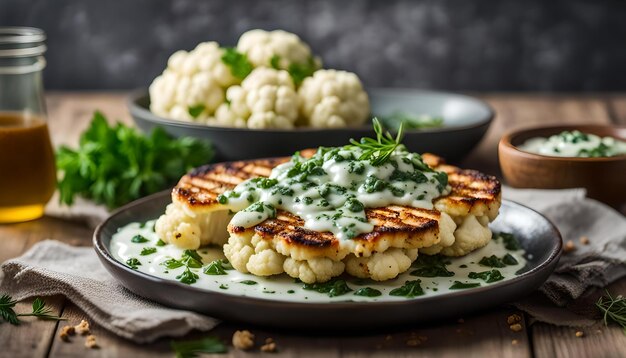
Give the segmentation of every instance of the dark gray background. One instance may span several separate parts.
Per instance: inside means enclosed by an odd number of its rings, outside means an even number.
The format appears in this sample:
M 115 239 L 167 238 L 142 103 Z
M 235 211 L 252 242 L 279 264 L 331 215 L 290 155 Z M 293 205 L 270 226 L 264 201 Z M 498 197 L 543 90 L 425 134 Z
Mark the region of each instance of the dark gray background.
M 626 90 L 626 1 L 544 0 L 510 0 L 496 1 L 474 0 L 441 1 L 381 0 L 318 1 L 310 0 L 219 0 L 209 1 L 187 0 L 0 0 L 0 25 L 25 25 L 43 28 L 49 35 L 47 56 L 46 85 L 49 89 L 121 89 L 147 86 L 153 77 L 161 72 L 169 55 L 177 49 L 192 49 L 199 41 L 216 40 L 226 45 L 234 45 L 240 33 L 252 28 L 283 29 L 297 33 L 324 59 L 325 66 L 356 71 L 368 86 L 388 86 L 480 91 L 510 90 L 515 91 L 609 91 Z

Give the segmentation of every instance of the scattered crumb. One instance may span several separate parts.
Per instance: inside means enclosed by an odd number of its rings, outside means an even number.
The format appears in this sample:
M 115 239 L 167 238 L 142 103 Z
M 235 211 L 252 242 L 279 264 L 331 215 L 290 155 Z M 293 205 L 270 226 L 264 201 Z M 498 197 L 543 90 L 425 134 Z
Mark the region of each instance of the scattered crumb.
M 85 335 L 89 333 L 90 331 L 90 327 L 89 323 L 85 320 L 81 320 L 81 322 L 77 325 L 74 328 L 76 333 L 80 334 L 81 335 Z
M 576 337 L 580 337 L 579 338 L 584 336 L 584 332 L 582 331 L 577 331 L 575 334 Z
M 564 245 L 563 250 L 566 253 L 572 252 L 576 250 L 577 248 L 573 241 L 572 240 L 568 240 L 566 244 Z
M 240 331 L 238 330 L 233 334 L 232 341 L 233 346 L 237 349 L 246 350 L 250 349 L 254 347 L 254 335 L 250 331 L 246 330 Z
M 510 325 L 510 330 L 516 332 L 518 332 L 522 330 L 523 328 L 521 324 L 517 323 Z
M 96 337 L 93 335 L 89 335 L 86 337 L 85 346 L 86 347 L 91 349 L 95 349 L 99 347 L 96 341 Z
M 61 330 L 60 334 L 59 335 L 60 339 L 66 342 L 69 342 L 69 336 L 71 336 L 75 334 L 75 330 L 74 326 L 64 326 Z
M 270 342 L 261 346 L 260 349 L 263 352 L 268 352 L 268 353 L 277 351 L 277 347 L 275 342 Z
M 507 323 L 510 325 L 517 323 L 519 323 L 522 321 L 522 317 L 520 315 L 516 314 L 513 314 L 507 317 Z
M 590 242 L 589 238 L 586 236 L 581 236 L 579 240 L 581 244 L 586 245 L 588 245 Z
M 516 339 L 513 339 L 511 342 L 512 345 L 516 345 L 520 342 Z
M 462 324 L 465 322 L 463 318 L 459 318 L 457 321 L 457 323 Z

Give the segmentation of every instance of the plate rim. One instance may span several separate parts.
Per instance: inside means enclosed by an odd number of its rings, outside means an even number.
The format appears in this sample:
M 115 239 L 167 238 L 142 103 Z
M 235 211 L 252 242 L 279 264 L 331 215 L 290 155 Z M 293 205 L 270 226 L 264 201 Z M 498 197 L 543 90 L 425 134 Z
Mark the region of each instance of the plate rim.
M 289 133 L 308 134 L 322 133 L 327 131 L 344 132 L 357 132 L 368 133 L 373 130 L 368 126 L 355 127 L 333 128 L 308 128 L 282 129 L 254 129 L 212 126 L 190 122 L 179 121 L 163 117 L 152 112 L 137 102 L 151 98 L 146 88 L 133 90 L 126 100 L 127 107 L 130 113 L 133 118 L 140 118 L 159 125 L 165 125 L 196 130 L 222 132 L 240 132 L 274 134 L 278 133 L 285 134 Z M 411 134 L 444 133 L 453 132 L 459 132 L 490 125 L 494 119 L 496 115 L 494 108 L 484 100 L 461 93 L 429 90 L 414 88 L 376 87 L 368 89 L 370 95 L 374 93 L 404 93 L 411 92 L 417 94 L 422 94 L 446 96 L 451 96 L 475 103 L 485 109 L 488 114 L 484 119 L 469 125 L 448 126 L 440 128 L 431 128 L 416 130 L 406 130 L 404 135 Z
M 338 309 L 361 309 L 365 307 L 375 308 L 379 306 L 403 306 L 435 301 L 443 297 L 450 298 L 456 298 L 475 295 L 504 288 L 530 279 L 534 276 L 541 274 L 544 268 L 552 264 L 556 265 L 562 253 L 562 236 L 554 224 L 547 218 L 537 211 L 514 201 L 503 199 L 502 203 L 534 212 L 544 218 L 549 224 L 550 228 L 556 239 L 548 258 L 530 270 L 507 280 L 489 285 L 432 296 L 420 296 L 397 301 L 381 301 L 363 302 L 347 301 L 315 302 L 283 301 L 269 298 L 263 298 L 231 294 L 223 292 L 209 290 L 188 285 L 172 280 L 161 278 L 139 271 L 130 268 L 121 262 L 115 259 L 103 243 L 103 234 L 104 228 L 117 217 L 136 207 L 171 193 L 171 190 L 166 190 L 138 199 L 115 210 L 102 222 L 96 227 L 92 239 L 94 249 L 101 260 L 105 260 L 109 264 L 136 276 L 167 287 L 177 288 L 184 291 L 189 289 L 197 294 L 217 295 L 223 299 L 241 301 L 245 304 L 258 303 L 265 305 L 278 305 L 286 309 L 293 308 L 304 305 L 307 309 L 315 310 Z M 112 275 L 122 286 L 126 287 L 118 278 Z

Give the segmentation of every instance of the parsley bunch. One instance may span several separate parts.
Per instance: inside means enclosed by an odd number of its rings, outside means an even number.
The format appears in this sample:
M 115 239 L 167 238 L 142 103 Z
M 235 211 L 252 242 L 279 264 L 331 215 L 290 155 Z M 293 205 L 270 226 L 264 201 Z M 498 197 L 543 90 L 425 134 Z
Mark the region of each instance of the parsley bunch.
M 213 149 L 208 142 L 192 138 L 173 139 L 162 128 L 156 128 L 148 135 L 143 135 L 133 128 L 120 123 L 110 127 L 102 113 L 95 112 L 89 128 L 81 135 L 79 147 L 75 150 L 62 145 L 56 153 L 56 165 L 62 176 L 58 184 L 61 202 L 71 205 L 77 195 L 87 198 L 111 208 L 117 207 L 136 199 L 162 190 L 172 185 L 187 171 L 193 167 L 209 162 L 213 157 Z

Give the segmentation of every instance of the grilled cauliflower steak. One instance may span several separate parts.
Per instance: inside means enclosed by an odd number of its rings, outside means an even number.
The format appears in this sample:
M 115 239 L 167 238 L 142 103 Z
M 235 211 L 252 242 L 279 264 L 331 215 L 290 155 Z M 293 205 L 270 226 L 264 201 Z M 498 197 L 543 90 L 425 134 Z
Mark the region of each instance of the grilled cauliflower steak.
M 279 207 L 268 213 L 262 202 L 250 211 L 254 204 L 242 211 L 243 198 L 253 192 L 237 191 L 255 178 L 255 185 L 265 185 L 283 191 L 272 170 L 279 165 L 293 165 L 288 158 L 280 158 L 215 164 L 199 168 L 183 177 L 172 193 L 173 202 L 156 224 L 157 234 L 165 241 L 181 247 L 194 249 L 207 244 L 224 244 L 224 254 L 236 270 L 260 276 L 267 276 L 285 273 L 306 283 L 325 282 L 345 272 L 353 276 L 381 281 L 390 279 L 407 270 L 419 254 L 440 254 L 448 256 L 461 256 L 486 245 L 492 239 L 488 225 L 497 215 L 500 205 L 500 184 L 494 177 L 448 165 L 439 157 L 426 153 L 422 158 L 424 163 L 437 172 L 446 172 L 448 187 L 437 186 L 442 193 L 433 197 L 432 208 L 419 208 L 414 205 L 391 204 L 376 208 L 365 204 L 363 225 L 372 227 L 345 239 L 342 232 L 310 227 L 305 218 Z M 310 188 L 311 203 L 323 203 L 324 197 L 314 194 L 323 184 Z M 300 152 L 301 159 L 315 155 L 314 149 Z M 244 207 L 260 199 L 256 197 L 249 198 Z M 363 196 L 365 202 L 377 195 L 374 191 L 371 196 Z M 335 178 L 327 182 L 338 183 Z M 433 179 L 434 175 L 428 174 L 427 178 Z M 237 212 L 233 218 L 231 210 Z

